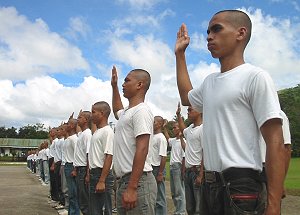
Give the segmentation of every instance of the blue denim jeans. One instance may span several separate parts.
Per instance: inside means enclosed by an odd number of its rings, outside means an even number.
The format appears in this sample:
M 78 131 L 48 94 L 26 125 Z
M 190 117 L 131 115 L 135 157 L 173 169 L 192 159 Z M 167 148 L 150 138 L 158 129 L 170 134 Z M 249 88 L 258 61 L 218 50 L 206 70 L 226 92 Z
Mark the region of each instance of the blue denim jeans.
M 165 181 L 161 181 L 163 182 L 157 182 L 157 196 L 156 201 L 155 214 L 158 215 L 166 215 L 167 213 L 167 207 L 166 196 L 165 185 Z M 158 174 L 160 166 L 152 166 L 153 170 L 153 174 L 155 177 L 156 178 Z M 164 173 L 164 178 L 166 173 L 166 172 L 164 169 L 163 175 Z
M 260 180 L 256 178 L 248 177 L 240 177 L 237 173 L 233 179 L 228 180 L 224 179 L 220 181 L 214 182 L 208 182 L 206 181 L 202 184 L 201 189 L 200 214 L 220 215 L 260 215 L 264 214 L 265 209 L 266 205 L 266 188 L 265 183 Z
M 80 214 L 78 201 L 77 194 L 77 190 L 75 178 L 71 176 L 71 172 L 73 171 L 73 164 L 71 163 L 66 163 L 64 169 L 66 179 L 68 190 L 69 205 L 68 212 L 69 215 L 78 215 Z
M 89 189 L 87 185 L 85 184 L 86 170 L 86 166 L 81 166 L 83 167 L 76 167 L 77 171 L 76 183 L 77 187 L 78 200 L 80 209 L 83 215 L 89 215 Z
M 128 183 L 130 179 L 130 174 L 124 176 L 120 179 L 118 180 L 117 197 L 116 202 L 117 200 L 117 210 L 119 215 L 155 215 L 155 208 L 157 192 L 157 186 L 156 181 L 154 176 L 151 171 L 150 173 L 143 173 L 139 181 L 137 191 L 137 206 L 134 208 L 128 211 L 124 208 L 122 206 L 122 196 L 128 185 Z
M 185 174 L 185 178 L 184 182 L 185 186 L 185 191 L 186 207 L 187 213 L 190 215 L 199 215 L 200 213 L 200 185 L 196 185 L 195 182 L 196 179 L 198 175 L 199 174 L 190 168 L 187 168 Z
M 106 215 L 111 215 L 112 213 L 112 192 L 114 180 L 114 175 L 113 177 L 112 171 L 110 171 L 106 179 L 106 180 L 105 184 L 106 188 L 105 192 L 101 193 L 97 193 L 95 192 L 97 183 L 98 183 L 100 177 L 102 172 L 102 168 L 94 168 L 90 170 L 90 188 L 89 207 L 90 215 L 94 215 L 103 214 L 103 208 L 105 208 L 104 213 Z
M 170 183 L 172 199 L 175 207 L 175 210 L 174 215 L 184 215 L 185 213 L 185 196 L 184 185 L 184 181 L 182 177 L 182 170 L 181 172 L 182 164 L 180 163 L 175 163 L 171 165 L 170 166 Z
M 43 181 L 47 184 L 48 184 L 50 180 L 49 169 L 49 161 L 47 160 L 43 160 L 43 165 L 44 175 L 45 179 L 44 177 L 45 180 Z

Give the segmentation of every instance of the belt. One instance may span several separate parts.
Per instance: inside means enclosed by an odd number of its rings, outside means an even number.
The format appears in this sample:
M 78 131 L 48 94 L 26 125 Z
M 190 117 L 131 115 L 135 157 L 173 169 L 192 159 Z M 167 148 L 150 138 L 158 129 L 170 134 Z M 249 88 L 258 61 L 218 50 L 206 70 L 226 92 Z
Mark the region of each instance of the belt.
M 196 165 L 186 168 L 186 171 L 200 172 L 201 165 Z
M 205 170 L 204 172 L 205 182 L 208 183 L 224 183 L 229 181 L 233 179 L 242 178 L 250 178 L 254 179 L 258 181 L 261 181 L 260 175 L 259 171 L 248 168 L 235 168 L 231 167 L 233 168 L 229 168 L 221 172 L 211 171 Z
M 123 175 L 124 176 L 116 177 L 117 180 L 123 179 L 130 176 L 132 172 L 129 172 Z M 153 172 L 151 171 L 145 171 L 141 174 L 143 175 L 147 175 Z

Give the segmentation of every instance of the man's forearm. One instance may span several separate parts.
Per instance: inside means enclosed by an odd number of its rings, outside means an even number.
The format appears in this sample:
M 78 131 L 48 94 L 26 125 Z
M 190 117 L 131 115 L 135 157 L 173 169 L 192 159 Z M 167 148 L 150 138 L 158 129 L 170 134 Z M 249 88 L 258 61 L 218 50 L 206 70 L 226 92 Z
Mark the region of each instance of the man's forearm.
M 166 161 L 166 157 L 165 156 L 161 156 L 161 160 L 159 169 L 159 173 L 163 173 L 163 172 L 165 168 Z
M 106 178 L 109 173 L 112 162 L 112 155 L 107 154 L 104 162 L 103 168 L 101 174 L 101 176 L 99 178 L 99 182 L 105 182 Z
M 182 105 L 187 106 L 191 105 L 188 99 L 188 92 L 193 88 L 188 74 L 185 56 L 185 53 L 183 52 L 178 52 L 180 53 L 176 53 L 176 68 L 177 80 L 177 84 L 181 100 Z
M 141 135 L 137 137 L 136 144 L 136 150 L 135 155 L 133 161 L 132 171 L 128 185 L 129 188 L 137 189 L 138 184 L 141 176 L 142 176 L 145 163 L 148 152 L 149 143 L 150 135 Z
M 116 86 L 112 87 L 112 103 L 113 113 L 115 114 L 115 118 L 118 119 L 117 114 L 118 111 L 122 109 L 123 109 L 123 105 L 121 101 L 121 99 L 118 88 L 119 87 Z

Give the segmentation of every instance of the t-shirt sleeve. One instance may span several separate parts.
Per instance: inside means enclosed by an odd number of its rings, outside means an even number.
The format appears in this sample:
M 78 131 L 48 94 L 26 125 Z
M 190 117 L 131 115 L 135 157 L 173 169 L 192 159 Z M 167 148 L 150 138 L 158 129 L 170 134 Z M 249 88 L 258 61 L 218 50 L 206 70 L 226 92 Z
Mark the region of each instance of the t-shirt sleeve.
M 202 91 L 203 83 L 199 88 L 193 89 L 189 91 L 188 96 L 189 101 L 192 107 L 195 108 L 198 112 L 202 113 L 203 111 L 203 100 L 202 93 L 203 89 Z
M 159 139 L 160 143 L 158 144 L 160 145 L 159 154 L 161 156 L 165 156 L 163 157 L 167 156 L 167 141 L 165 137 L 163 136 L 160 138 Z
M 285 113 L 283 112 L 281 112 L 281 116 L 283 117 L 282 127 L 283 133 L 284 144 L 291 144 L 291 137 L 289 125 L 289 121 Z
M 280 110 L 281 112 L 278 96 L 273 82 L 271 78 L 267 72 L 261 72 L 257 73 L 252 82 L 250 85 L 250 95 L 249 97 L 252 108 L 253 113 L 257 123 L 260 128 L 266 121 L 267 121 L 274 118 L 278 118 L 283 119 L 280 115 Z
M 151 112 L 146 108 L 140 108 L 134 113 L 132 118 L 133 122 L 133 126 L 134 136 L 136 137 L 140 135 L 147 134 L 152 134 L 153 132 L 153 124 L 154 118 Z
M 83 141 L 86 147 L 86 153 L 89 153 L 90 145 L 91 141 L 91 137 L 92 137 L 91 133 L 86 133 L 83 137 Z
M 105 140 L 102 140 L 106 142 L 106 145 L 104 150 L 104 154 L 108 154 L 113 155 L 113 148 L 114 134 L 112 130 L 108 130 L 107 128 L 106 133 L 104 136 L 105 136 Z

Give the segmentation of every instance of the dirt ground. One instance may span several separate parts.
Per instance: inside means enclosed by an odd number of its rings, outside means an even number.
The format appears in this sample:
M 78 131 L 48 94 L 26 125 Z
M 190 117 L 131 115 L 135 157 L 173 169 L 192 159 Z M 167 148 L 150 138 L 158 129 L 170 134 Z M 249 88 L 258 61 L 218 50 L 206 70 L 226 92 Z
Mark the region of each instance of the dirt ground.
M 24 166 L 0 166 L 0 204 L 1 206 L 0 215 L 57 215 L 57 212 L 47 203 L 48 199 L 47 196 L 49 192 L 49 187 L 45 186 L 42 186 L 35 174 L 33 174 Z M 283 201 L 282 206 L 282 215 L 296 215 L 300 214 L 300 196 L 292 196 L 288 195 Z M 169 182 L 166 182 L 169 215 L 174 212 L 174 208 L 170 193 L 170 187 Z

